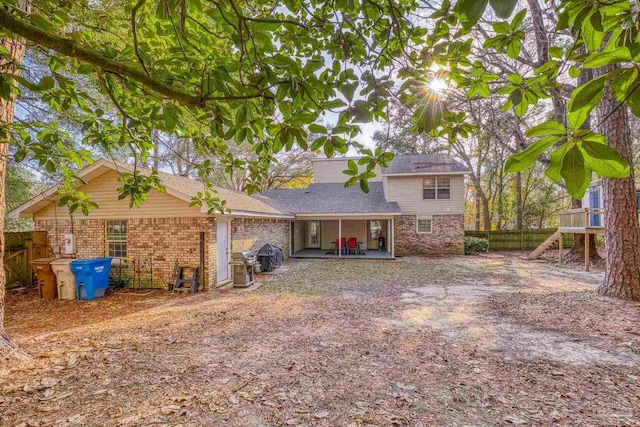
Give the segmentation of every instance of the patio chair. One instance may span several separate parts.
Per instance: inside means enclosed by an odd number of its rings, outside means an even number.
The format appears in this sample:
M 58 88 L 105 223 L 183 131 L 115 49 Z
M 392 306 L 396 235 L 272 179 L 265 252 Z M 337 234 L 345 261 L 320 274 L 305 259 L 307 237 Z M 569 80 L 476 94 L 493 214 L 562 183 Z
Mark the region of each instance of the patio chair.
M 346 238 L 342 238 L 340 241 L 340 239 L 336 239 L 335 243 L 334 254 L 338 255 L 338 251 L 340 251 L 340 253 L 345 254 L 347 253 L 346 242 Z
M 349 238 L 347 248 L 348 254 L 350 254 L 353 252 L 354 255 L 359 255 L 359 249 L 357 241 L 357 239 L 352 237 L 353 238 Z

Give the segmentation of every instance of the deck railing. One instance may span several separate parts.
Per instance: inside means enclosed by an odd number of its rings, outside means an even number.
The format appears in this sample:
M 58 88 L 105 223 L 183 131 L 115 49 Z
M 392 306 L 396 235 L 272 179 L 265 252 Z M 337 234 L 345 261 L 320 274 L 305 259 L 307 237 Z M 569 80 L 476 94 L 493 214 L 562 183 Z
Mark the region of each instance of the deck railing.
M 601 208 L 578 208 L 559 212 L 559 228 L 573 228 L 596 227 L 604 227 L 605 219 L 604 210 Z

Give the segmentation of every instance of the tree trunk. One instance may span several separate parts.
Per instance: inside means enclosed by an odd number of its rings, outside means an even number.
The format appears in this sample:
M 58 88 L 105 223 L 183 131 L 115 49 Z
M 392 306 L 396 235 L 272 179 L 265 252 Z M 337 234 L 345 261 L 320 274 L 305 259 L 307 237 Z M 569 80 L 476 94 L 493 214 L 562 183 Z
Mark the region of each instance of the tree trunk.
M 522 185 L 522 175 L 520 171 L 516 175 L 516 230 L 522 230 L 523 226 L 523 208 Z
M 475 230 L 478 231 L 481 229 L 481 206 L 479 197 L 477 188 L 475 191 L 475 205 L 476 203 L 475 210 Z
M 607 178 L 603 179 L 604 210 L 606 214 L 605 240 L 607 245 L 605 279 L 599 290 L 602 294 L 640 301 L 640 232 L 638 220 L 632 153 L 632 147 L 627 106 L 620 107 L 608 87 L 598 108 L 599 116 L 605 119 L 601 127 L 601 132 L 606 138 L 609 146 L 613 148 L 632 165 L 630 176 L 624 179 L 615 179 Z M 603 73 L 609 72 L 617 67 L 609 66 L 599 70 Z
M 6 280 L 4 265 L 4 248 L 5 244 L 4 231 L 4 221 L 6 208 L 5 187 L 5 181 L 7 166 L 7 159 L 9 152 L 10 131 L 9 126 L 13 122 L 15 105 L 13 101 L 8 101 L 0 97 L 0 362 L 10 355 L 19 356 L 25 355 L 9 337 L 4 329 L 5 290 Z M 0 46 L 8 50 L 13 60 L 9 61 L 0 55 L 0 73 L 7 73 L 16 75 L 20 73 L 19 67 L 22 62 L 25 51 L 25 42 L 21 39 L 0 38 Z M 29 4 L 24 0 L 20 0 L 18 4 L 19 9 L 27 10 Z
M 489 200 L 484 193 L 482 193 L 481 200 L 482 200 L 483 208 L 483 216 L 484 216 L 483 220 L 484 230 L 487 231 L 491 231 L 491 214 L 489 206 Z

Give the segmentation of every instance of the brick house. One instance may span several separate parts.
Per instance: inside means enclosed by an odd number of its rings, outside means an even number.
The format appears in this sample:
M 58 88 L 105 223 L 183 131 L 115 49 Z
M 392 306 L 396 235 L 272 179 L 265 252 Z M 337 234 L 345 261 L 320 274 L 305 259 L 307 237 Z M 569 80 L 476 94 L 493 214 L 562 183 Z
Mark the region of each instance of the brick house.
M 57 185 L 47 190 L 10 213 L 10 217 L 33 218 L 35 231 L 47 231 L 50 254 L 84 258 L 105 256 L 142 260 L 153 267 L 153 281 L 155 286 L 166 286 L 171 280 L 175 263 L 198 266 L 200 262 L 200 241 L 204 239 L 205 282 L 211 288 L 228 283 L 231 279 L 229 257 L 232 252 L 244 250 L 257 250 L 267 242 L 281 247 L 286 258 L 290 253 L 289 227 L 294 215 L 275 209 L 272 201 L 260 196 L 250 196 L 242 192 L 217 187 L 218 195 L 232 212 L 228 214 L 207 214 L 208 209 L 189 205 L 193 197 L 205 189 L 200 181 L 159 172 L 167 192 L 150 191 L 145 202 L 138 208 L 130 208 L 128 199 L 118 200 L 118 172 L 131 172 L 133 166 L 101 159 L 77 173 L 86 183 L 81 188 L 99 205 L 87 216 L 77 212 L 70 216 L 68 208 L 57 206 Z M 65 235 L 74 235 L 75 247 L 72 254 L 64 255 Z
M 153 265 L 153 285 L 165 286 L 171 281 L 175 263 L 199 266 L 203 244 L 206 282 L 210 289 L 227 283 L 232 279 L 229 264 L 231 253 L 243 250 L 257 250 L 267 242 L 282 248 L 285 257 L 322 257 L 393 258 L 398 255 L 419 254 L 461 254 L 464 250 L 464 167 L 446 154 L 397 155 L 387 168 L 377 171 L 366 194 L 357 187 L 344 188 L 348 158 L 313 159 L 314 183 L 305 188 L 270 190 L 254 196 L 224 188 L 215 188 L 231 213 L 209 213 L 206 207 L 189 206 L 193 197 L 204 190 L 203 182 L 159 171 L 166 192 L 150 191 L 145 202 L 138 208 L 130 208 L 128 199 L 118 200 L 119 172 L 132 172 L 133 166 L 101 159 L 77 173 L 85 182 L 81 188 L 99 206 L 86 216 L 77 212 L 71 215 L 66 207 L 58 206 L 56 185 L 11 212 L 10 217 L 33 218 L 35 231 L 47 231 L 51 254 L 78 257 L 109 257 L 144 260 Z M 350 251 L 337 251 L 335 243 L 343 239 L 354 241 L 358 248 Z M 65 250 L 65 236 L 73 235 L 74 244 L 72 250 Z
M 336 240 L 351 238 L 357 246 L 358 251 L 347 251 L 350 256 L 355 252 L 361 257 L 393 258 L 397 255 L 422 254 L 462 254 L 464 250 L 464 208 L 465 204 L 464 177 L 469 171 L 464 166 L 447 155 L 438 153 L 423 155 L 396 155 L 387 168 L 375 170 L 377 176 L 369 182 L 369 192 L 365 194 L 357 187 L 345 188 L 344 183 L 350 177 L 342 173 L 348 168 L 348 158 L 313 159 L 313 184 L 303 189 L 282 189 L 265 191 L 264 195 L 278 202 L 279 205 L 296 216 L 292 224 L 292 257 L 342 256 L 341 251 L 335 250 Z M 358 158 L 350 158 L 357 163 Z

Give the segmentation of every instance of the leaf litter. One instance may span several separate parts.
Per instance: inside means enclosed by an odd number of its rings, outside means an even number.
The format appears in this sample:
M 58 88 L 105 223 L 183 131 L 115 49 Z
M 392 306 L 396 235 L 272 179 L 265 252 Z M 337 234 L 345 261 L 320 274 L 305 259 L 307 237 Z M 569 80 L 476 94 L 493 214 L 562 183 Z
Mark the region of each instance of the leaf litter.
M 487 254 L 471 257 L 406 257 L 395 261 L 357 260 L 289 261 L 287 273 L 261 278 L 264 286 L 253 292 L 222 291 L 192 295 L 175 295 L 160 291 L 134 298 L 119 292 L 95 303 L 44 301 L 29 295 L 8 295 L 6 323 L 10 333 L 34 358 L 26 364 L 0 366 L 0 425 L 70 426 L 74 425 L 297 426 L 564 425 L 635 425 L 640 417 L 640 368 L 633 360 L 640 335 L 636 334 L 640 309 L 636 304 L 597 296 L 594 290 L 603 275 L 598 271 L 587 273 L 568 267 L 528 261 L 517 255 Z M 596 349 L 594 357 L 579 363 L 565 356 L 551 357 L 567 341 Z M 538 353 L 530 351 L 541 338 L 555 344 Z

